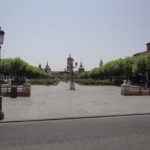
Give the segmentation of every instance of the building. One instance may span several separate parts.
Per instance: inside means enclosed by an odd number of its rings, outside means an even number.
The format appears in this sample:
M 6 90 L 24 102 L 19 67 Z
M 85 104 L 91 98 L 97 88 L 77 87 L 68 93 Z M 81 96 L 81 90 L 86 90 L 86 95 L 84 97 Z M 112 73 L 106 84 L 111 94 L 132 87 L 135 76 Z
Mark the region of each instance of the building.
M 51 68 L 50 67 L 48 63 L 48 61 L 44 69 L 46 73 L 48 73 L 50 76 L 52 73 Z
M 146 43 L 146 51 L 142 52 L 140 52 L 133 55 L 136 56 L 137 56 L 145 54 L 150 54 L 150 42 L 148 43 Z

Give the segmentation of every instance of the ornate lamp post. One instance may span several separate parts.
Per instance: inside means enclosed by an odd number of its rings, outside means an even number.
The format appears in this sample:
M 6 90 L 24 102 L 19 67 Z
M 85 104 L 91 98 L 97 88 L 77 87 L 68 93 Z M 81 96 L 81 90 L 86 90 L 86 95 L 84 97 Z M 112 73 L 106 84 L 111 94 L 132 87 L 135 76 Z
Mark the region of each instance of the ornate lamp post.
M 74 60 L 71 56 L 70 54 L 69 57 L 67 59 L 67 71 L 69 72 L 70 76 L 70 90 L 75 90 L 75 86 L 74 77 L 74 68 L 77 67 L 77 63 L 76 62 L 74 67 Z
M 2 111 L 2 94 L 1 87 L 1 83 L 0 84 L 0 119 L 1 121 L 4 117 L 4 113 Z M 0 64 L 1 62 L 1 45 L 2 45 L 4 41 L 4 37 L 5 33 L 3 30 L 2 31 L 0 26 Z M 1 79 L 2 79 L 0 75 L 0 83 L 1 81 Z M 1 76 L 1 71 L 3 70 L 0 70 L 0 74 Z
M 4 41 L 4 37 L 5 33 L 3 30 L 2 31 L 0 26 L 0 62 L 1 60 L 1 45 L 2 45 Z

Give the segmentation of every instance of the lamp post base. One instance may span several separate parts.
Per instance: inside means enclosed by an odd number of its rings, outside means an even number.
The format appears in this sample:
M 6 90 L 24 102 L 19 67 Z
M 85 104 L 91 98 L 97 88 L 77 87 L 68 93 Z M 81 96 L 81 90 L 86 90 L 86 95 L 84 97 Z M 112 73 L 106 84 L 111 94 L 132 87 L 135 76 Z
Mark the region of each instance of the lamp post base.
M 4 118 L 4 113 L 2 112 L 0 112 L 0 120 L 3 120 Z
M 4 113 L 2 111 L 2 96 L 0 96 L 0 120 L 3 120 L 4 118 Z

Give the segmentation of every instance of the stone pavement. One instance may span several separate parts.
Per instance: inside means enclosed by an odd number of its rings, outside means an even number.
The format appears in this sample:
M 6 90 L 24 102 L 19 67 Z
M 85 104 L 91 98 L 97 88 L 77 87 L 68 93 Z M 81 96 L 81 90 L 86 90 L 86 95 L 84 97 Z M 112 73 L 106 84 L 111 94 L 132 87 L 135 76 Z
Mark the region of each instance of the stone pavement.
M 5 114 L 5 121 L 12 120 L 26 120 L 35 119 L 54 118 L 73 117 L 96 116 L 111 115 L 126 114 L 133 114 L 137 113 L 139 114 L 146 113 L 150 113 L 150 96 L 120 96 L 120 87 L 112 86 L 81 86 L 77 85 L 77 91 L 68 91 L 68 84 L 64 83 L 61 83 L 57 86 L 32 86 L 32 96 L 29 98 L 16 98 L 18 99 L 4 98 L 3 101 L 3 110 Z

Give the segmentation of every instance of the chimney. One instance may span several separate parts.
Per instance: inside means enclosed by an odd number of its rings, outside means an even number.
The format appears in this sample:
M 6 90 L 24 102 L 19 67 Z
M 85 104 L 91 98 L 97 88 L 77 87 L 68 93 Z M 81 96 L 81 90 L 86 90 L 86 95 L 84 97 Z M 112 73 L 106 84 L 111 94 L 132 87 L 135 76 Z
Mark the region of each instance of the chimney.
M 147 52 L 148 50 L 150 53 L 150 42 L 148 43 L 146 43 Z

